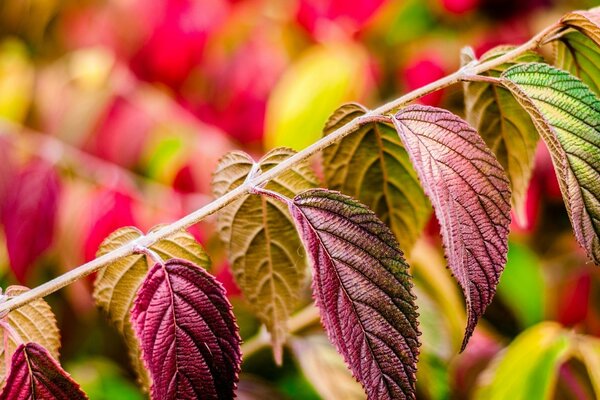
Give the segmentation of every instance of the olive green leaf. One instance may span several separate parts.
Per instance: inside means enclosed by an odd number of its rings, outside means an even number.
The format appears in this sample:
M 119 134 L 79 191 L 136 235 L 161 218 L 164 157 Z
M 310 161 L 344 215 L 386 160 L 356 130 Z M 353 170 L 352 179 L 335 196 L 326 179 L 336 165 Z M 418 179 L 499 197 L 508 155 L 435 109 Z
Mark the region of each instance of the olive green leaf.
M 535 152 L 539 137 L 528 113 L 521 107 L 508 90 L 500 86 L 486 82 L 464 82 L 465 106 L 465 118 L 480 134 L 488 146 L 494 153 L 510 179 L 512 192 L 512 205 L 520 222 L 526 223 L 524 208 L 527 189 L 533 168 Z M 517 63 L 543 61 L 542 57 L 534 52 L 526 52 L 510 63 L 506 63 L 481 74 L 485 76 L 498 77 L 505 69 Z M 504 54 L 514 48 L 509 46 L 500 46 L 489 51 L 481 57 L 481 62 L 489 61 Z
M 323 159 L 324 173 L 328 187 L 358 199 L 374 211 L 383 222 L 391 228 L 405 252 L 409 252 L 420 235 L 431 213 L 429 202 L 423 191 L 407 154 L 394 128 L 382 122 L 371 122 L 362 125 L 359 129 L 323 151 Z M 354 119 L 363 115 L 368 111 L 362 106 L 355 103 L 348 103 L 337 109 L 330 117 L 324 128 L 325 136 Z
M 110 320 L 125 339 L 133 366 L 144 389 L 149 388 L 149 379 L 140 356 L 140 349 L 129 319 L 130 311 L 137 292 L 153 262 L 143 254 L 135 254 L 121 258 L 98 272 L 94 285 L 93 295 L 97 306 L 106 313 Z M 192 262 L 206 269 L 210 268 L 210 261 L 202 247 L 188 232 L 179 231 L 149 247 L 165 261 L 172 258 L 181 258 Z M 97 253 L 98 257 L 103 255 L 141 237 L 143 233 L 134 227 L 123 227 L 114 232 L 103 241 Z M 160 226 L 151 229 L 155 232 Z
M 42 299 L 37 299 L 10 312 L 1 319 L 3 335 L 3 346 L 0 346 L 0 383 L 6 378 L 6 366 L 10 364 L 12 356 L 19 345 L 30 342 L 34 342 L 39 344 L 46 348 L 51 355 L 57 360 L 59 356 L 60 340 L 59 331 L 55 317 L 49 305 Z M 9 286 L 3 294 L 8 298 L 14 297 L 30 290 L 22 286 Z
M 568 73 L 545 64 L 532 63 L 516 65 L 506 70 L 501 77 L 503 83 L 528 112 L 550 151 L 564 200 L 577 240 L 596 264 L 600 264 L 600 240 L 598 236 L 600 229 L 600 101 L 584 83 Z
M 275 360 L 281 362 L 282 346 L 286 339 L 287 331 L 287 319 L 297 303 L 300 292 L 306 281 L 306 268 L 305 252 L 299 238 L 286 205 L 276 200 L 262 196 L 250 195 L 229 205 L 218 216 L 218 229 L 222 240 L 228 247 L 230 261 L 235 279 L 256 316 L 265 324 L 271 335 Z M 242 152 L 235 151 L 227 154 L 221 159 L 213 178 L 213 192 L 218 198 L 243 183 L 253 168 L 254 163 L 251 157 Z M 307 163 L 300 163 L 270 181 L 266 188 L 290 197 L 302 191 L 316 186 L 316 179 Z M 256 166 L 265 172 L 294 154 L 294 150 L 283 148 L 276 148 L 264 156 Z

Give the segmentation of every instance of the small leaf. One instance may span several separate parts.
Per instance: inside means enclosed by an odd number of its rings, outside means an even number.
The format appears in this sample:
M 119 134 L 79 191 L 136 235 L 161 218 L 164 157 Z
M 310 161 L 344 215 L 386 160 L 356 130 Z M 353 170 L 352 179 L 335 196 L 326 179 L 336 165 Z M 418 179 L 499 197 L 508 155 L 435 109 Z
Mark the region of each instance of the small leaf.
M 2 318 L 2 323 L 5 324 L 3 333 L 5 340 L 3 341 L 4 345 L 0 347 L 0 382 L 6 377 L 5 364 L 4 360 L 10 360 L 15 350 L 21 343 L 30 342 L 35 342 L 46 348 L 49 353 L 57 360 L 59 356 L 60 340 L 60 336 L 55 317 L 49 305 L 42 299 L 37 299 L 26 304 L 10 312 Z M 29 290 L 28 288 L 20 286 L 10 286 L 5 290 L 5 295 L 9 298 L 17 296 Z
M 241 361 L 240 338 L 231 306 L 220 283 L 203 269 L 185 260 L 171 259 L 163 265 L 157 264 L 151 269 L 138 292 L 131 312 L 133 327 L 141 344 L 143 360 L 152 377 L 151 398 L 164 400 L 186 398 L 221 399 L 231 399 L 237 382 Z
M 324 172 L 328 187 L 356 198 L 373 210 L 383 222 L 391 228 L 405 251 L 410 251 L 421 233 L 430 215 L 430 207 L 426 196 L 421 188 L 408 156 L 393 127 L 383 123 L 375 122 L 361 126 L 357 131 L 328 147 L 323 152 Z M 334 112 L 325 126 L 324 134 L 327 135 L 354 119 L 365 114 L 367 110 L 359 104 L 350 103 L 344 105 Z
M 0 396 L 0 400 L 68 400 L 87 399 L 86 395 L 81 390 L 79 386 L 59 364 L 44 347 L 36 343 L 26 343 L 19 346 L 13 355 L 10 372 L 5 385 Z
M 411 399 L 415 397 L 415 374 L 419 347 L 417 314 L 408 269 L 393 233 L 365 206 L 342 194 L 321 189 L 316 189 L 303 192 L 287 202 L 313 266 L 313 291 L 323 324 L 331 341 L 342 355 L 356 378 L 364 387 L 369 399 Z
M 506 70 L 502 75 L 503 84 L 512 91 L 515 97 L 530 114 L 539 132 L 549 149 L 565 203 L 577 240 L 596 264 L 600 264 L 600 197 L 600 101 L 586 85 L 568 73 L 544 64 L 535 63 L 516 65 Z
M 340 399 L 349 400 L 364 400 L 364 392 L 361 386 L 350 373 L 346 367 L 342 358 L 336 351 L 325 337 L 321 335 L 314 335 L 306 337 L 292 340 L 292 347 L 295 357 L 298 361 L 302 370 L 308 381 L 312 384 L 323 400 L 336 400 Z
M 134 254 L 120 259 L 98 272 L 94 285 L 93 295 L 98 307 L 104 311 L 120 333 L 124 336 L 131 359 L 143 387 L 147 388 L 149 384 L 148 378 L 140 357 L 139 345 L 133 331 L 129 317 L 130 311 L 136 294 L 150 268 L 149 262 L 146 256 L 142 254 Z M 202 247 L 188 232 L 180 231 L 167 238 L 161 240 L 149 247 L 164 259 L 182 258 L 208 269 L 211 262 Z M 114 232 L 104 240 L 96 256 L 101 256 L 132 241 L 144 235 L 136 227 L 124 227 Z M 155 227 L 152 231 L 159 228 Z
M 6 191 L 6 197 L 3 201 L 3 206 L 0 212 L 0 219 L 4 226 L 7 247 L 11 268 L 19 282 L 24 283 L 29 276 L 31 268 L 38 257 L 49 248 L 52 242 L 60 192 L 60 185 L 59 178 L 52 165 L 45 161 L 35 160 L 25 166 L 12 180 Z
M 520 221 L 526 226 L 525 201 L 527 190 L 533 167 L 535 153 L 539 137 L 531 119 L 528 114 L 513 97 L 509 91 L 501 86 L 485 82 L 465 82 L 464 86 L 465 100 L 465 119 L 483 138 L 487 145 L 494 153 L 510 179 L 512 192 L 512 205 Z M 481 74 L 485 76 L 497 77 L 507 68 L 516 63 L 544 61 L 542 57 L 534 52 L 525 52 L 510 63 L 506 63 Z M 482 56 L 480 62 L 489 61 L 504 54 L 514 48 L 509 46 L 502 46 L 490 50 Z
M 287 207 L 279 201 L 261 196 L 248 196 L 225 208 L 219 215 L 218 222 L 219 233 L 229 252 L 229 258 L 236 281 L 253 312 L 266 326 L 271 335 L 275 360 L 281 364 L 282 347 L 287 335 L 287 321 L 290 314 L 294 309 L 306 282 L 306 261 L 303 249 Z M 213 177 L 213 189 L 215 196 L 219 197 L 243 183 L 252 168 L 253 161 L 247 154 L 240 152 L 232 152 L 223 157 Z M 300 163 L 270 181 L 266 187 L 288 196 L 293 196 L 301 191 L 316 186 L 316 179 L 307 163 Z M 259 166 L 262 171 L 267 171 L 296 152 L 288 149 L 277 148 L 265 155 L 259 162 Z
M 414 104 L 398 112 L 394 119 L 398 132 L 413 162 L 425 191 L 430 199 L 439 222 L 445 251 L 449 266 L 461 287 L 465 296 L 468 314 L 467 326 L 462 345 L 464 349 L 479 319 L 493 299 L 500 276 L 505 264 L 508 248 L 507 244 L 510 220 L 510 192 L 509 183 L 504 171 L 482 139 L 467 123 L 446 110 Z

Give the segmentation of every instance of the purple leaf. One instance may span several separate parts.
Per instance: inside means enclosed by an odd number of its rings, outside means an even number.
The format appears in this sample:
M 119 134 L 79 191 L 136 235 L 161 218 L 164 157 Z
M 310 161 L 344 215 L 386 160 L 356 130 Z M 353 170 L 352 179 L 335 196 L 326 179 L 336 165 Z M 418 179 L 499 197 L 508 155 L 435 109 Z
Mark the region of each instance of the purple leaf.
M 36 343 L 26 343 L 19 346 L 13 356 L 8 378 L 0 396 L 0 400 L 44 400 L 48 399 L 59 400 L 68 400 L 87 399 L 87 397 L 76 382 L 65 372 L 53 357 L 48 352 L 44 347 Z
M 369 399 L 411 399 L 415 397 L 415 375 L 419 344 L 417 314 L 406 264 L 393 233 L 366 206 L 340 193 L 316 188 L 300 193 L 288 204 L 314 268 L 313 288 L 316 304 L 320 309 L 323 324 L 332 342 L 343 356 L 353 374 L 365 389 Z
M 503 169 L 477 132 L 464 121 L 446 110 L 427 106 L 412 105 L 397 113 L 394 120 L 398 133 L 408 152 L 424 189 L 430 199 L 440 224 L 443 242 L 450 269 L 458 281 L 465 295 L 468 314 L 467 328 L 462 345 L 464 349 L 479 319 L 493 299 L 500 276 L 506 262 L 510 216 L 510 193 L 509 182 Z
M 241 360 L 240 339 L 231 306 L 220 283 L 203 269 L 185 260 L 171 259 L 163 265 L 157 264 L 151 269 L 137 295 L 131 314 L 132 323 L 142 349 L 142 357 L 153 381 L 151 395 L 153 399 L 231 399 L 237 382 Z
M 32 161 L 21 170 L 11 181 L 6 190 L 6 194 L 0 216 L 5 232 L 7 249 L 12 270 L 19 282 L 24 283 L 28 276 L 32 265 L 39 256 L 50 246 L 52 241 L 60 191 L 59 178 L 51 165 L 44 161 Z

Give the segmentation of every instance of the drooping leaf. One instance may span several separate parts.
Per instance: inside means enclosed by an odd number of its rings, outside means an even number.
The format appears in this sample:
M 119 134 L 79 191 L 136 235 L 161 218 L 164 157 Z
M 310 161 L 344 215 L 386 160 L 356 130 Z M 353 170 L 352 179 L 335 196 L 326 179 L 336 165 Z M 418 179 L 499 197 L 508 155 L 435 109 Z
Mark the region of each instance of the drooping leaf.
M 241 361 L 240 338 L 231 306 L 220 283 L 203 269 L 188 261 L 177 259 L 172 259 L 162 264 L 157 264 L 151 269 L 137 294 L 131 313 L 134 331 L 141 345 L 143 359 L 152 379 L 151 395 L 153 399 L 165 400 L 186 398 L 219 399 L 231 399 L 237 382 Z
M 35 261 L 52 243 L 60 190 L 59 178 L 52 165 L 43 160 L 33 160 L 26 165 L 12 180 L 6 191 L 6 197 L 3 202 L 0 217 L 4 227 L 6 242 L 11 268 L 19 282 L 25 282 Z
M 70 400 L 87 399 L 86 393 L 82 392 L 79 386 L 59 364 L 44 347 L 36 343 L 27 343 L 19 345 L 13 356 L 9 375 L 0 396 L 0 400 Z
M 425 191 L 430 199 L 439 222 L 445 251 L 449 266 L 462 289 L 466 299 L 468 318 L 462 349 L 464 349 L 479 319 L 493 299 L 500 275 L 503 270 L 508 249 L 508 235 L 510 220 L 510 194 L 509 181 L 500 165 L 477 132 L 457 116 L 445 110 L 427 106 L 413 105 L 399 111 L 394 119 L 397 130 L 411 158 Z
M 3 342 L 3 346 L 0 347 L 0 381 L 3 381 L 6 376 L 7 372 L 5 368 L 18 346 L 23 343 L 30 342 L 34 342 L 39 344 L 45 348 L 57 360 L 59 356 L 60 340 L 59 331 L 55 317 L 49 305 L 42 299 L 37 299 L 10 312 L 2 318 Z M 3 294 L 9 298 L 17 296 L 29 290 L 28 288 L 20 286 L 9 286 Z
M 383 222 L 389 226 L 398 239 L 403 250 L 409 252 L 420 235 L 430 215 L 430 207 L 423 191 L 420 186 L 415 172 L 394 128 L 384 123 L 375 122 L 363 125 L 357 131 L 328 147 L 323 152 L 324 173 L 328 187 L 356 198 L 373 210 Z M 349 103 L 336 110 L 325 125 L 324 134 L 328 134 L 352 120 L 365 114 L 367 110 L 359 104 Z
M 149 381 L 141 359 L 139 345 L 132 328 L 130 320 L 130 312 L 135 296 L 145 277 L 151 265 L 147 257 L 142 254 L 134 254 L 120 259 L 98 272 L 94 285 L 93 296 L 98 307 L 107 314 L 110 320 L 124 337 L 133 364 L 143 387 L 147 389 Z M 164 260 L 175 258 L 182 258 L 208 269 L 211 262 L 200 244 L 195 241 L 192 235 L 185 231 L 175 232 L 172 236 L 161 240 L 149 247 L 154 251 Z M 103 241 L 96 256 L 101 256 L 144 235 L 136 227 L 124 227 L 114 232 Z
M 600 101 L 586 85 L 568 73 L 545 64 L 534 63 L 517 65 L 506 70 L 502 75 L 503 84 L 512 91 L 515 97 L 530 114 L 539 132 L 549 149 L 565 203 L 577 240 L 595 263 L 600 265 L 600 189 Z
M 337 352 L 324 335 L 314 335 L 305 337 L 292 339 L 292 348 L 302 370 L 307 379 L 313 386 L 319 394 L 325 400 L 335 400 L 339 399 L 352 400 L 360 400 L 364 399 L 364 392 L 361 386 L 351 374 L 344 363 L 343 359 Z
M 342 355 L 353 374 L 364 387 L 369 399 L 412 399 L 415 395 L 415 374 L 419 347 L 417 314 L 406 264 L 393 233 L 364 205 L 340 193 L 321 189 L 304 191 L 287 202 L 313 266 L 313 292 L 321 314 L 321 319 L 331 341 Z
M 484 373 L 490 375 L 491 379 L 476 392 L 475 399 L 479 400 L 552 399 L 552 390 L 555 385 L 560 365 L 567 359 L 571 350 L 571 345 L 568 332 L 564 331 L 559 324 L 551 322 L 544 322 L 533 327 L 520 334 L 508 347 L 505 352 L 501 352 Z
M 598 95 L 600 95 L 600 50 L 597 44 L 583 34 L 577 31 L 569 31 L 555 41 L 555 54 L 554 63 L 558 68 L 563 69 L 578 77 L 584 82 Z
M 219 214 L 218 227 L 221 238 L 229 249 L 229 258 L 236 281 L 252 310 L 270 332 L 276 361 L 281 364 L 282 347 L 287 335 L 287 320 L 297 303 L 300 293 L 306 282 L 306 261 L 303 249 L 287 207 L 279 201 L 261 196 L 248 196 L 230 205 Z M 213 178 L 213 189 L 215 196 L 219 197 L 243 183 L 252 168 L 253 161 L 247 154 L 240 152 L 230 152 L 222 159 Z M 293 196 L 301 191 L 316 186 L 316 179 L 307 163 L 300 163 L 269 182 L 266 188 L 279 192 L 286 196 Z M 265 155 L 259 162 L 260 169 L 266 171 L 292 155 L 294 151 L 282 148 L 277 148 Z
M 600 45 L 600 7 L 596 7 L 589 10 L 579 10 L 568 13 L 562 17 L 560 22 L 564 26 L 581 32 L 591 39 L 597 44 Z
M 465 104 L 465 119 L 483 138 L 487 145 L 494 153 L 510 179 L 512 192 L 512 205 L 520 221 L 526 225 L 525 200 L 527 190 L 533 167 L 535 153 L 539 137 L 531 119 L 528 114 L 513 97 L 509 91 L 501 86 L 485 82 L 464 82 Z M 507 68 L 515 63 L 544 61 L 542 57 L 534 52 L 526 52 L 509 63 L 505 63 L 481 74 L 485 76 L 497 77 Z M 511 46 L 500 46 L 489 51 L 482 56 L 480 62 L 488 61 L 498 57 L 511 50 Z
M 600 338 L 590 336 L 580 335 L 576 337 L 575 344 L 575 356 L 580 359 L 586 368 L 592 384 L 596 398 L 600 398 Z

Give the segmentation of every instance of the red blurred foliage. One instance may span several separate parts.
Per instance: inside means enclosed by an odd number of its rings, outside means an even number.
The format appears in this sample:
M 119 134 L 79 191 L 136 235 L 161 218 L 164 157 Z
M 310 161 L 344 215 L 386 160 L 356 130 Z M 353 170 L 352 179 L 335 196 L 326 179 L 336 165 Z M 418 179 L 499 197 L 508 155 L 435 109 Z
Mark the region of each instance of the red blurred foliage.
M 216 273 L 215 277 L 218 281 L 222 283 L 226 291 L 227 297 L 232 298 L 241 296 L 241 290 L 237 285 L 234 279 L 229 262 L 225 261 L 219 266 L 217 274 Z
M 557 320 L 562 324 L 566 326 L 574 326 L 583 322 L 586 320 L 590 306 L 589 304 L 591 289 L 591 276 L 588 271 L 584 271 L 579 274 L 569 277 L 558 300 L 557 306 Z
M 521 18 L 513 18 L 490 28 L 478 42 L 474 47 L 476 56 L 479 57 L 493 48 L 502 45 L 517 45 L 526 41 L 531 37 L 531 33 L 529 27 L 525 24 Z
M 399 75 L 401 82 L 404 82 L 406 91 L 410 91 L 414 90 L 443 77 L 447 74 L 440 57 L 436 53 L 427 52 L 412 57 L 408 64 L 400 71 Z M 440 105 L 444 94 L 442 89 L 419 98 L 418 102 L 425 105 L 436 106 Z
M 59 177 L 51 164 L 42 160 L 33 160 L 24 166 L 8 184 L 0 215 L 4 228 L 7 249 L 11 268 L 19 282 L 25 283 L 29 275 L 34 262 L 49 248 L 53 240 L 57 211 L 61 188 Z
M 475 10 L 479 7 L 481 0 L 438 0 L 445 11 L 452 14 L 461 15 L 471 12 Z
M 525 213 L 523 222 L 518 219 L 513 209 L 511 212 L 511 223 L 510 230 L 511 232 L 532 233 L 536 228 L 540 212 L 541 198 L 542 187 L 539 179 L 535 175 L 530 181 L 525 200 L 524 211 Z
M 551 200 L 562 201 L 562 197 L 557 177 L 552 163 L 551 156 L 545 144 L 540 143 L 536 151 L 535 160 L 535 167 L 533 179 L 537 180 L 540 184 L 542 192 L 547 199 Z

